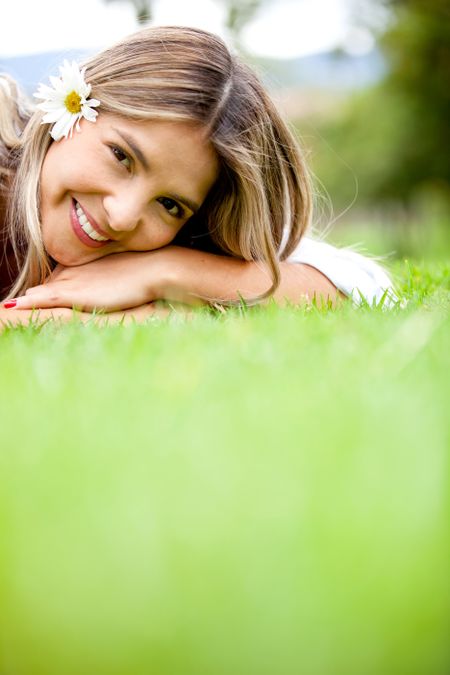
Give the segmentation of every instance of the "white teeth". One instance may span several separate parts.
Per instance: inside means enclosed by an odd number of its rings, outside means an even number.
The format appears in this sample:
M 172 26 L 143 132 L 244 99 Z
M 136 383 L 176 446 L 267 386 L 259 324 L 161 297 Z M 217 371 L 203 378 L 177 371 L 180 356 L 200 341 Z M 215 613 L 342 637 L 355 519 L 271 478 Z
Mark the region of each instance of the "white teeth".
M 109 239 L 101 235 L 93 228 L 82 209 L 80 205 L 76 202 L 76 211 L 78 218 L 80 224 L 84 232 L 92 239 L 96 241 L 106 241 Z

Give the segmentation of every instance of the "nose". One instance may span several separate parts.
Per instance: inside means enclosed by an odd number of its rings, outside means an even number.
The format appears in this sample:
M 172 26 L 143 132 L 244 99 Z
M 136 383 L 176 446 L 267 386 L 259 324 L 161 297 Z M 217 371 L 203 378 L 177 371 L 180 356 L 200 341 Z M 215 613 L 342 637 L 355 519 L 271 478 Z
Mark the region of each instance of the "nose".
M 135 190 L 123 189 L 119 191 L 112 192 L 103 198 L 103 205 L 107 216 L 109 227 L 116 232 L 128 232 L 134 230 L 139 224 L 144 216 L 145 211 L 148 204 L 148 197 L 142 193 L 139 193 Z

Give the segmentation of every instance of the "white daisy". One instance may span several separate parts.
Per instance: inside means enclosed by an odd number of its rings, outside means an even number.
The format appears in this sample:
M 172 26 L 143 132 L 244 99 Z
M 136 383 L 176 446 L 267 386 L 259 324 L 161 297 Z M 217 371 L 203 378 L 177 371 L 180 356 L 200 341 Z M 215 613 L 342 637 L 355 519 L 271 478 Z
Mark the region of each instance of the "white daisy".
M 42 124 L 48 123 L 53 124 L 50 133 L 53 139 L 57 141 L 64 137 L 72 136 L 74 126 L 80 132 L 79 120 L 83 117 L 88 121 L 95 122 L 98 112 L 94 108 L 100 105 L 100 101 L 93 99 L 88 99 L 92 86 L 88 84 L 84 80 L 85 68 L 81 70 L 76 62 L 69 63 L 66 59 L 60 69 L 60 77 L 49 77 L 52 87 L 42 84 L 33 96 L 44 101 L 36 106 L 46 113 L 42 119 Z

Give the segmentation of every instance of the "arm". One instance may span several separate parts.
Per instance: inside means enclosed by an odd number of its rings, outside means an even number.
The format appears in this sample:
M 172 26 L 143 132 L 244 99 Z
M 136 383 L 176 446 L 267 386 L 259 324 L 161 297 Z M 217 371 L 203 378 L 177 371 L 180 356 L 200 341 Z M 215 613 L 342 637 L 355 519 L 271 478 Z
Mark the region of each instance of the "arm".
M 200 304 L 206 300 L 217 302 L 252 298 L 267 290 L 272 285 L 268 272 L 259 264 L 238 259 L 175 246 L 169 246 L 155 251 L 114 254 L 81 266 L 66 268 L 58 266 L 46 283 L 28 290 L 25 296 L 18 299 L 16 307 L 22 309 L 60 307 L 77 307 L 83 310 L 103 309 L 107 311 L 114 311 L 132 308 L 159 299 L 178 301 L 188 304 Z M 335 303 L 340 293 L 329 280 L 317 270 L 307 265 L 281 262 L 281 283 L 273 297 L 280 305 L 287 301 L 297 304 L 311 301 L 314 297 Z
M 71 309 L 64 307 L 57 307 L 50 309 L 44 309 L 28 310 L 20 309 L 12 312 L 7 309 L 0 307 L 0 331 L 9 328 L 16 326 L 39 326 L 50 321 L 58 324 L 78 321 L 84 323 L 92 322 L 98 325 L 106 325 L 118 323 L 141 323 L 151 317 L 165 318 L 170 313 L 170 309 L 165 307 L 159 307 L 153 303 L 149 303 L 129 310 L 125 310 L 96 315 L 88 312 L 75 312 Z
M 217 302 L 252 298 L 265 292 L 271 285 L 271 279 L 267 270 L 258 263 L 245 261 L 235 258 L 205 253 L 195 250 L 169 246 L 166 250 L 168 264 L 164 292 L 166 298 L 177 299 L 186 302 L 195 302 L 196 298 L 207 298 Z M 291 303 L 300 304 L 311 302 L 315 297 L 319 304 L 330 300 L 334 304 L 342 296 L 329 279 L 316 269 L 306 264 L 283 262 L 280 265 L 281 283 L 272 297 L 279 304 Z

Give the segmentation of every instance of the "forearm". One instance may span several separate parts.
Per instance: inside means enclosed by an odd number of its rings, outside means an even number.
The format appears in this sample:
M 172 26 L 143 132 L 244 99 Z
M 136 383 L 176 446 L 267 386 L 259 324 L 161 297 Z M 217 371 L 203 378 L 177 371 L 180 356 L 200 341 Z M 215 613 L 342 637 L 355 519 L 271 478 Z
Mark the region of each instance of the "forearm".
M 249 300 L 267 291 L 272 286 L 269 271 L 261 264 L 254 262 L 248 262 L 235 258 L 172 246 L 160 251 L 165 258 L 165 263 L 159 292 L 162 298 L 178 300 L 191 303 L 198 299 L 219 302 L 237 301 L 242 298 Z M 303 264 L 284 262 L 280 264 L 281 280 L 280 285 L 272 297 L 279 305 L 288 302 L 297 304 L 310 302 L 315 298 L 320 303 L 330 301 L 334 304 L 341 295 L 329 279 L 314 268 Z
M 41 325 L 49 321 L 62 322 L 70 321 L 73 315 L 72 309 L 64 308 L 58 308 L 33 310 L 27 309 L 6 309 L 0 306 L 0 331 L 9 328 L 16 326 L 28 326 L 32 325 L 36 326 Z
M 250 301 L 271 289 L 272 282 L 269 272 L 262 264 L 221 255 L 216 255 L 182 247 L 169 246 L 155 251 L 119 253 L 76 267 L 57 267 L 45 283 L 27 290 L 26 294 L 12 301 L 16 310 L 72 308 L 89 312 L 96 310 L 111 312 L 132 309 L 157 300 L 176 301 L 192 305 L 206 303 L 225 303 L 242 299 Z M 281 305 L 287 301 L 296 304 L 312 301 L 315 297 L 319 303 L 337 300 L 339 293 L 330 281 L 317 270 L 307 265 L 288 263 L 280 263 L 281 283 L 272 297 Z
M 108 325 L 116 323 L 141 323 L 152 317 L 165 318 L 171 313 L 170 308 L 157 303 L 149 303 L 135 308 L 107 313 L 97 313 L 77 311 L 64 307 L 57 307 L 49 309 L 36 309 L 32 310 L 20 309 L 9 310 L 0 307 L 0 331 L 17 326 L 39 326 L 49 322 L 59 324 L 71 322 L 92 323 L 99 325 Z M 182 310 L 177 308 L 178 313 Z

